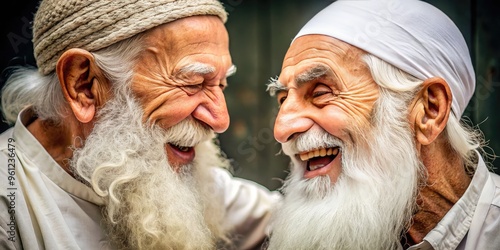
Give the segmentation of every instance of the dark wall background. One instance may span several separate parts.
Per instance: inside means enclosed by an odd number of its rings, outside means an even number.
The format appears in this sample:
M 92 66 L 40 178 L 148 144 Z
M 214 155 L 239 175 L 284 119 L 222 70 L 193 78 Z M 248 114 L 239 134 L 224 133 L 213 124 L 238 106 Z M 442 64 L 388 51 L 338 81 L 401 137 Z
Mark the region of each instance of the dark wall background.
M 333 0 L 275 0 L 271 1 L 257 0 L 222 0 L 230 16 L 226 24 L 230 37 L 230 48 L 234 64 L 238 67 L 238 73 L 229 79 L 229 86 L 226 91 L 226 98 L 231 118 L 231 125 L 227 132 L 220 136 L 222 148 L 233 161 L 235 175 L 256 181 L 271 189 L 277 189 L 281 184 L 281 180 L 287 175 L 288 159 L 279 153 L 280 147 L 273 138 L 273 124 L 277 109 L 276 101 L 265 91 L 269 78 L 280 74 L 281 62 L 292 39 L 302 26 L 317 12 L 328 5 Z M 500 105 L 500 47 L 500 19 L 497 14 L 500 4 L 494 0 L 426 0 L 450 16 L 463 33 L 469 46 L 476 72 L 477 82 L 476 92 L 465 113 L 468 118 L 482 130 L 489 141 L 489 153 L 500 152 L 500 119 L 496 110 Z M 25 63 L 34 65 L 30 25 L 38 1 L 30 0 L 20 0 L 9 2 L 10 8 L 4 6 L 0 11 L 0 69 L 4 69 L 7 65 Z M 1 122 L 0 126 L 1 132 L 9 127 Z M 500 164 L 498 160 L 493 162 L 499 172 Z

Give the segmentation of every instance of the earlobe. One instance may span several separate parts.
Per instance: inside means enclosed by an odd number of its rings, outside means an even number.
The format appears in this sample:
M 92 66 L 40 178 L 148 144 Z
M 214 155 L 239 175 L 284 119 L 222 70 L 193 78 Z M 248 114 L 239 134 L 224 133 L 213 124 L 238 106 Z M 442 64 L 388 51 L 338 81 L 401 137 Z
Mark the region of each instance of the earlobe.
M 426 80 L 422 85 L 423 86 L 421 90 L 417 95 L 417 105 L 415 105 L 413 113 L 415 135 L 418 143 L 425 145 L 429 145 L 436 139 L 446 126 L 451 108 L 452 94 L 450 89 L 445 80 L 439 77 L 434 77 Z
M 73 48 L 67 51 L 59 58 L 56 69 L 63 93 L 66 100 L 69 104 L 72 111 L 76 118 L 82 123 L 87 123 L 93 120 L 96 112 L 96 107 L 99 105 L 98 100 L 102 99 L 98 95 L 104 95 L 107 93 L 101 93 L 102 86 L 105 81 L 101 75 L 100 70 L 96 67 L 93 55 L 86 50 Z

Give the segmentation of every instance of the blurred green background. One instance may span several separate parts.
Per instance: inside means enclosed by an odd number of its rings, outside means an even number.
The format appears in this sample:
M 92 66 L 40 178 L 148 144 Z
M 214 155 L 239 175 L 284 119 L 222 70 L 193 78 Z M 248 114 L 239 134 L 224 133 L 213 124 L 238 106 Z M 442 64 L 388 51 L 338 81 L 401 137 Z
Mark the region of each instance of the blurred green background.
M 277 101 L 266 93 L 266 85 L 271 77 L 279 75 L 283 58 L 292 39 L 299 30 L 313 15 L 332 2 L 324 0 L 222 0 L 229 15 L 226 25 L 230 36 L 230 48 L 234 64 L 239 68 L 237 74 L 229 78 L 229 86 L 226 90 L 226 99 L 231 119 L 230 129 L 219 137 L 224 151 L 233 162 L 235 175 L 255 181 L 271 189 L 276 189 L 281 186 L 281 180 L 286 178 L 289 159 L 280 153 L 280 145 L 274 140 L 273 133 L 274 118 L 277 112 Z M 476 72 L 477 82 L 476 92 L 465 113 L 474 123 L 478 124 L 489 140 L 490 152 L 500 152 L 500 118 L 496 113 L 500 100 L 500 50 L 500 20 L 497 16 L 500 9 L 498 1 L 492 0 L 427 0 L 432 4 L 444 11 L 459 27 L 468 43 Z M 14 63 L 25 62 L 34 65 L 30 25 L 38 0 L 19 0 L 9 2 L 9 7 L 5 5 L 0 10 L 0 47 L 1 69 L 5 68 L 15 56 Z M 493 162 L 499 173 L 500 164 L 498 160 Z M 0 124 L 2 132 L 8 125 Z M 382 154 L 385 149 L 380 149 Z

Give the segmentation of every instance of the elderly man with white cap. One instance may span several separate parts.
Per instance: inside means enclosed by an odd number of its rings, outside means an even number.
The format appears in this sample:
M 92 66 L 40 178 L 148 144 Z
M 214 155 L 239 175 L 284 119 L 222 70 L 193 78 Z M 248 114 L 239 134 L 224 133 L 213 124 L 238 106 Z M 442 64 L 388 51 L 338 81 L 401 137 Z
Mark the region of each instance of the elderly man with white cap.
M 460 31 L 444 13 L 427 3 L 415 0 L 395 0 L 359 1 L 337 0 L 315 15 L 298 33 L 285 56 L 280 75 L 267 86 L 270 93 L 276 96 L 280 106 L 274 129 L 275 138 L 282 144 L 283 152 L 292 158 L 291 171 L 284 185 L 285 201 L 273 218 L 269 249 L 469 249 L 500 249 L 500 177 L 490 171 L 483 151 L 484 139 L 480 132 L 459 121 L 475 89 L 475 77 L 467 46 Z
M 216 134 L 228 129 L 229 119 L 223 91 L 227 84 L 227 77 L 236 72 L 229 53 L 228 35 L 224 25 L 227 15 L 221 3 L 216 0 L 44 0 L 40 4 L 33 21 L 33 42 L 37 68 L 15 68 L 2 92 L 2 110 L 6 118 L 15 125 L 0 136 L 0 249 L 214 249 L 220 246 L 226 249 L 250 249 L 259 247 L 266 235 L 271 208 L 281 200 L 281 195 L 252 182 L 230 176 L 228 161 L 216 143 Z

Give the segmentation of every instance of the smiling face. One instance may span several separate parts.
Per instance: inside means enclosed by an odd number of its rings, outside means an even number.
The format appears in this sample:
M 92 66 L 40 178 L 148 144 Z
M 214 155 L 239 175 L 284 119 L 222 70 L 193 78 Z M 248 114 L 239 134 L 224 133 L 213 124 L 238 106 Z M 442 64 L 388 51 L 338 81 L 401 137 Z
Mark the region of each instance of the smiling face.
M 276 91 L 276 95 L 280 108 L 275 124 L 274 133 L 276 140 L 283 144 L 310 130 L 323 130 L 338 139 L 338 143 L 327 145 L 309 145 L 284 152 L 289 155 L 304 168 L 304 178 L 310 179 L 319 176 L 328 176 L 333 184 L 342 172 L 342 151 L 341 144 L 345 142 L 356 143 L 359 132 L 370 128 L 370 120 L 374 104 L 379 95 L 378 88 L 372 78 L 369 70 L 361 59 L 363 52 L 357 48 L 333 38 L 321 35 L 308 35 L 297 38 L 290 47 L 284 59 L 282 70 L 277 82 L 270 86 L 271 92 Z
M 84 182 L 91 186 L 103 200 L 103 221 L 110 241 L 120 249 L 213 249 L 218 239 L 225 238 L 225 231 L 221 223 L 224 212 L 222 197 L 214 191 L 215 183 L 210 166 L 227 166 L 219 148 L 214 141 L 214 132 L 222 132 L 227 129 L 229 122 L 223 91 L 226 84 L 226 77 L 234 71 L 228 49 L 228 37 L 222 21 L 216 16 L 196 16 L 181 19 L 152 29 L 129 43 L 117 44 L 113 53 L 122 55 L 123 50 L 132 51 L 137 48 L 138 53 L 133 62 L 133 74 L 128 78 L 129 67 L 122 67 L 120 73 L 110 70 L 114 75 L 107 101 L 99 108 L 96 121 L 83 146 L 75 150 L 70 163 L 72 171 Z M 117 59 L 125 62 L 131 55 Z
M 283 249 L 398 249 L 401 234 L 409 223 L 414 210 L 419 177 L 425 174 L 415 146 L 414 136 L 408 118 L 409 95 L 394 91 L 377 84 L 372 78 L 379 79 L 381 74 L 387 77 L 383 80 L 396 85 L 404 78 L 385 67 L 371 65 L 369 70 L 362 51 L 333 38 L 316 35 L 306 35 L 295 40 L 286 55 L 280 77 L 268 86 L 271 94 L 275 93 L 281 105 L 275 124 L 275 137 L 282 144 L 283 152 L 292 158 L 291 170 L 283 184 L 284 201 L 272 220 L 273 231 L 268 250 Z
M 139 101 L 144 110 L 143 123 L 153 124 L 166 130 L 184 120 L 191 120 L 217 133 L 225 132 L 229 125 L 229 118 L 224 96 L 223 90 L 227 84 L 226 79 L 228 75 L 235 72 L 230 57 L 228 35 L 223 23 L 217 16 L 193 16 L 162 25 L 146 33 L 144 38 L 145 50 L 139 57 L 134 70 L 134 75 L 132 79 L 132 91 Z M 193 161 L 195 154 L 193 146 L 186 143 L 166 143 L 165 148 L 171 166 L 177 167 L 188 164 Z

